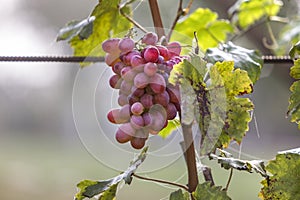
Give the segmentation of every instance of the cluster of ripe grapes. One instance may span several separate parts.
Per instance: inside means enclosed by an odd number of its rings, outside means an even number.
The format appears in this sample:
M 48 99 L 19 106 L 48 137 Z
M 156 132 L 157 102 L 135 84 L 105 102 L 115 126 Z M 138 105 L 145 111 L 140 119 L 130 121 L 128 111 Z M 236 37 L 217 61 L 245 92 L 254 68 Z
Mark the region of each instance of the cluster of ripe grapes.
M 118 129 L 115 136 L 118 143 L 125 143 L 130 141 L 132 147 L 138 149 L 142 148 L 150 134 L 157 134 L 168 125 L 168 120 L 174 119 L 180 109 L 179 88 L 168 83 L 168 79 L 173 66 L 181 62 L 184 57 L 180 57 L 181 47 L 178 42 L 172 42 L 165 46 L 157 44 L 159 39 L 155 33 L 149 32 L 140 41 L 136 42 L 129 37 L 108 39 L 102 43 L 102 49 L 106 52 L 105 61 L 112 69 L 115 74 L 110 78 L 109 83 L 112 88 L 119 89 L 118 103 L 121 107 L 110 111 L 107 115 L 109 121 L 116 124 L 121 124 Z

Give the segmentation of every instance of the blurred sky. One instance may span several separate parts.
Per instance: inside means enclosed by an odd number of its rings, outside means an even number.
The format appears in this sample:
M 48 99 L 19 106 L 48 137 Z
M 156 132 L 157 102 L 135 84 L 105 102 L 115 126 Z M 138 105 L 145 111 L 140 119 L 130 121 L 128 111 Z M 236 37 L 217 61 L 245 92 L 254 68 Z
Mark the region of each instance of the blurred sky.
M 45 63 L 0 63 L 0 189 L 1 199 L 11 200 L 20 199 L 72 199 L 72 195 L 76 192 L 75 186 L 78 181 L 84 179 L 105 179 L 117 174 L 117 170 L 125 169 L 134 154 L 128 146 L 117 145 L 112 140 L 115 127 L 107 122 L 105 118 L 107 112 L 112 106 L 116 106 L 115 98 L 116 94 L 108 88 L 107 80 L 111 73 L 103 64 L 96 64 L 83 70 L 79 70 L 79 64 Z M 2 20 L 0 28 L 0 55 L 71 55 L 72 51 L 65 42 L 56 43 L 55 38 L 58 31 L 65 23 L 74 19 L 80 20 L 88 16 L 98 1 L 74 0 L 13 0 L 7 1 L 1 0 L 0 15 Z M 255 92 L 251 96 L 256 108 L 254 114 L 256 121 L 250 122 L 250 129 L 241 147 L 234 144 L 229 149 L 237 155 L 240 149 L 244 158 L 248 159 L 252 158 L 267 159 L 274 157 L 277 151 L 300 146 L 300 134 L 295 124 L 291 124 L 285 117 L 288 103 L 289 87 L 293 81 L 289 77 L 289 65 L 266 65 L 263 71 L 263 78 L 255 85 Z M 141 171 L 147 172 L 147 175 L 181 182 L 185 184 L 184 164 L 177 141 L 181 139 L 174 134 L 167 141 L 157 138 L 151 138 L 150 143 L 152 151 Z M 159 199 L 165 197 L 170 192 L 170 188 L 162 188 L 155 184 L 135 181 L 132 187 L 124 186 L 120 192 L 120 199 L 133 199 L 153 195 L 147 199 Z M 259 188 L 260 176 L 237 173 L 233 180 L 231 192 L 234 199 L 256 199 Z M 146 27 L 152 26 L 151 18 L 141 17 L 150 12 L 146 1 L 138 1 L 135 7 L 136 14 L 135 18 Z M 246 47 L 251 48 L 262 48 L 260 39 L 265 32 L 253 29 L 249 36 L 238 41 Z M 164 18 L 165 26 L 169 27 L 174 16 L 177 6 L 171 6 L 169 1 L 159 1 Z M 221 12 L 227 9 L 234 1 L 211 1 L 194 2 Z M 224 184 L 228 174 L 214 166 L 217 176 L 217 183 Z M 243 187 L 245 179 L 253 185 L 250 189 Z M 295 9 L 295 1 L 290 1 L 287 7 Z M 225 17 L 226 13 L 219 14 Z M 264 53 L 269 51 L 263 48 Z

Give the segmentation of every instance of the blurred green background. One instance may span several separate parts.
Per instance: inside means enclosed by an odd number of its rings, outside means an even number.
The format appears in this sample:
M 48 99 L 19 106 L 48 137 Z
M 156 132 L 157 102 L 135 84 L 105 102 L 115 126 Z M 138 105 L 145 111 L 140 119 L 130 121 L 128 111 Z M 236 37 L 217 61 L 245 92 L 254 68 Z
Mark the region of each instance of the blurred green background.
M 78 64 L 48 63 L 0 63 L 0 198 L 5 200 L 60 199 L 72 199 L 76 191 L 76 184 L 83 179 L 105 179 L 117 175 L 121 169 L 125 169 L 135 154 L 127 145 L 116 145 L 113 139 L 115 127 L 107 122 L 105 116 L 109 108 L 116 106 L 115 98 L 116 94 L 109 89 L 107 82 L 110 72 L 103 64 L 96 64 L 81 71 Z M 65 23 L 74 19 L 82 19 L 89 15 L 97 1 L 73 0 L 25 0 L 0 0 L 1 4 L 0 10 L 2 22 L 0 28 L 0 55 L 70 55 L 72 52 L 66 43 L 55 43 L 56 33 Z M 269 159 L 274 157 L 277 151 L 300 146 L 300 133 L 295 124 L 291 124 L 286 117 L 289 93 L 288 89 L 293 80 L 289 76 L 289 65 L 278 64 L 264 66 L 261 80 L 256 84 L 254 92 L 251 97 L 255 104 L 254 120 L 250 124 L 250 129 L 241 146 L 233 143 L 228 150 L 238 156 L 240 151 L 243 159 Z M 185 167 L 178 143 L 180 139 L 175 132 L 167 141 L 155 137 L 149 140 L 151 153 L 139 171 L 147 176 L 186 183 Z M 131 186 L 121 185 L 117 199 L 168 199 L 168 194 L 176 189 L 134 179 Z M 261 178 L 258 174 L 250 174 L 243 172 L 235 172 L 228 194 L 235 199 L 256 200 Z M 268 37 L 264 25 L 260 25 L 235 42 L 248 48 L 258 48 L 265 54 L 271 53 L 262 46 L 261 38 Z M 204 0 L 195 2 L 193 9 L 198 6 L 207 7 L 219 12 L 221 17 L 226 17 L 226 11 L 235 1 Z M 146 27 L 152 27 L 151 18 L 144 18 L 150 15 L 147 1 L 138 1 L 134 7 L 136 20 Z M 160 4 L 165 26 L 169 27 L 176 13 L 177 1 L 161 0 Z M 205 163 L 213 166 L 213 174 L 218 185 L 225 185 L 229 172 L 219 168 L 214 161 L 205 161 Z M 298 12 L 297 1 L 286 1 L 282 14 Z M 281 30 L 281 24 L 272 24 L 275 31 Z

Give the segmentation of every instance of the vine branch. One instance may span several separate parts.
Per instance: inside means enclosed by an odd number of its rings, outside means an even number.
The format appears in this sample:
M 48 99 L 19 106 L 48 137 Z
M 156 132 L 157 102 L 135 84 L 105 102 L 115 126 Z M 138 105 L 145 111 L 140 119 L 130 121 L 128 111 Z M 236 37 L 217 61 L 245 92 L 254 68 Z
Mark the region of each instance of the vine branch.
M 149 0 L 149 3 L 151 12 L 154 25 L 156 33 L 157 33 L 159 39 L 163 36 L 165 36 L 164 28 L 163 25 L 159 9 L 157 0 Z
M 232 179 L 233 173 L 233 167 L 232 169 L 231 167 L 229 176 L 225 189 L 225 191 L 227 191 L 229 187 L 230 183 Z
M 122 9 L 124 6 L 121 7 L 119 4 L 119 8 L 120 14 L 133 24 L 143 32 L 146 33 L 148 32 L 146 29 L 132 18 L 130 16 L 123 12 L 123 9 Z
M 165 184 L 172 185 L 183 189 L 187 191 L 189 191 L 189 188 L 187 186 L 180 184 L 164 180 L 157 179 L 145 177 L 135 174 L 131 175 L 139 179 L 149 181 L 160 183 Z

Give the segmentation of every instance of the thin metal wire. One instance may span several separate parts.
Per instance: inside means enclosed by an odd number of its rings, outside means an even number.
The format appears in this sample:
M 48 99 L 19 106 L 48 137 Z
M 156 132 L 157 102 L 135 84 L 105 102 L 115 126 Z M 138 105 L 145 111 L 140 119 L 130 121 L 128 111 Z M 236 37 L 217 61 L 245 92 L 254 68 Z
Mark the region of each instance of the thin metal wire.
M 105 61 L 104 57 L 95 57 L 87 56 L 89 57 L 81 56 L 0 56 L 0 62 L 61 62 L 74 63 L 89 62 L 94 63 L 99 62 L 103 62 Z M 262 58 L 265 64 L 291 64 L 293 63 L 293 59 L 292 59 L 288 56 L 281 56 L 264 55 Z

